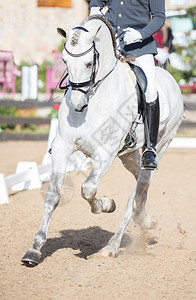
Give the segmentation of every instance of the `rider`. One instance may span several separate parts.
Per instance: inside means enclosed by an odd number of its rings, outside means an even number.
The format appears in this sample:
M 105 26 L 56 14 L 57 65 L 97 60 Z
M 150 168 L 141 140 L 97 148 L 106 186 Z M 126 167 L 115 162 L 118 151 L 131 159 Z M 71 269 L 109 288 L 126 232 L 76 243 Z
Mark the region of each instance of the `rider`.
M 148 84 L 147 89 L 145 94 L 146 98 L 146 110 L 145 117 L 147 121 L 150 141 L 150 147 L 147 141 L 147 133 L 146 136 L 143 148 L 142 161 L 142 167 L 149 169 L 157 169 L 156 154 L 156 148 L 159 125 L 159 99 L 156 86 L 154 57 L 157 53 L 156 45 L 152 35 L 160 29 L 164 25 L 165 19 L 165 0 L 91 0 L 89 5 L 90 11 L 90 15 L 97 14 L 103 14 L 103 9 L 106 4 L 108 8 L 105 16 L 110 22 L 113 27 L 116 36 L 120 36 L 118 41 L 120 49 L 119 50 L 123 56 L 134 56 L 135 60 L 133 63 L 141 67 L 146 75 Z

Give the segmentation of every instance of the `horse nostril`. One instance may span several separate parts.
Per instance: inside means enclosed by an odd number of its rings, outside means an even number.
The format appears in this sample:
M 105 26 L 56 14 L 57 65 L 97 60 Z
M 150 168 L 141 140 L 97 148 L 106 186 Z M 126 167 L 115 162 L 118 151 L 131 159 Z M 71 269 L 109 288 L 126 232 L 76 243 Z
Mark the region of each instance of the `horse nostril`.
M 89 104 L 85 104 L 81 109 L 76 109 L 75 107 L 75 111 L 78 112 L 83 112 L 83 111 L 88 105 Z
M 88 104 L 86 104 L 82 107 L 82 112 L 87 106 L 88 108 Z

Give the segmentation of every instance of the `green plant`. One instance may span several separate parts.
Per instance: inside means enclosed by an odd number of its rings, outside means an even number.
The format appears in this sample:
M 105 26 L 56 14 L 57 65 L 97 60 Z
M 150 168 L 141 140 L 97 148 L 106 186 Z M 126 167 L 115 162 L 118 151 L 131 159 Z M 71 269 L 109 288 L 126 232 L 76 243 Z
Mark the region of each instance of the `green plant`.
M 170 66 L 169 65 L 168 70 L 173 76 L 177 82 L 191 84 L 194 79 L 196 76 L 196 45 L 195 40 L 192 39 L 190 31 L 186 33 L 186 37 L 187 47 L 183 46 L 175 45 L 175 51 L 178 55 L 183 63 L 187 66 L 190 66 L 190 71 L 188 67 L 187 70 L 181 71 Z M 187 9 L 187 12 L 186 17 L 188 17 L 192 19 L 194 28 L 196 27 L 196 6 L 191 8 Z M 183 90 L 183 93 L 187 93 L 191 91 L 189 90 Z
M 65 40 L 63 40 L 65 39 L 61 40 L 61 42 L 58 47 L 57 50 L 58 52 L 62 52 L 64 48 Z
M 180 55 L 183 62 L 191 66 L 191 67 L 190 71 L 184 71 L 182 75 L 182 77 L 188 84 L 195 76 L 196 78 L 196 45 L 195 40 L 192 39 L 189 32 L 185 35 L 187 35 L 187 40 L 188 44 L 186 48 L 181 46 L 177 46 L 176 49 L 176 53 Z M 196 26 L 196 6 L 187 9 L 187 16 L 188 16 L 192 19 L 194 29 Z
M 15 107 L 2 107 L 4 106 L 0 107 L 0 116 L 15 116 L 17 112 L 17 108 Z M 12 131 L 15 127 L 15 125 L 13 125 L 9 124 L 4 123 L 0 124 L 0 132 L 3 131 L 7 130 L 5 129 L 11 129 Z
M 34 132 L 37 130 L 38 126 L 39 125 L 33 124 L 24 124 L 21 126 L 21 130 L 28 130 Z
M 194 6 L 187 9 L 187 14 L 193 17 L 193 21 L 195 25 L 196 23 L 196 6 Z
M 45 93 L 46 89 L 46 67 L 51 66 L 52 66 L 52 62 L 48 61 L 44 61 L 40 66 L 39 64 L 39 81 L 40 79 L 43 84 L 43 87 L 39 87 L 39 92 L 44 93 Z
M 15 116 L 17 111 L 17 108 L 15 107 L 8 107 L 0 106 L 0 116 Z

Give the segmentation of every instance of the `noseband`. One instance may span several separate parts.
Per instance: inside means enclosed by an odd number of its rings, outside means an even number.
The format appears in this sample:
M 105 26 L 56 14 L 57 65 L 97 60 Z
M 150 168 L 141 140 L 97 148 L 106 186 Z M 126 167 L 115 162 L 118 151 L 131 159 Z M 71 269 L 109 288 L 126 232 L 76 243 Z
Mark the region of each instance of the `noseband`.
M 74 54 L 69 51 L 66 47 L 66 43 L 65 42 L 64 48 L 68 55 L 69 55 L 76 58 L 81 57 L 87 54 L 91 51 L 93 51 L 93 59 L 92 72 L 89 80 L 88 81 L 80 82 L 79 83 L 71 81 L 69 78 L 68 83 L 68 84 L 64 86 L 62 86 L 63 81 L 65 80 L 68 75 L 68 73 L 64 76 L 60 82 L 59 87 L 61 89 L 66 89 L 66 90 L 65 94 L 70 85 L 72 88 L 72 90 L 75 90 L 87 95 L 90 94 L 94 94 L 92 90 L 92 89 L 96 87 L 113 71 L 116 66 L 116 63 L 113 69 L 101 79 L 95 83 L 97 61 L 99 65 L 99 53 L 96 48 L 94 40 L 93 43 L 91 47 L 84 52 L 78 54 Z M 89 32 L 86 28 L 78 26 L 72 29 L 78 29 L 82 30 L 86 32 Z M 81 88 L 89 86 L 87 87 L 90 87 L 86 90 L 84 90 Z

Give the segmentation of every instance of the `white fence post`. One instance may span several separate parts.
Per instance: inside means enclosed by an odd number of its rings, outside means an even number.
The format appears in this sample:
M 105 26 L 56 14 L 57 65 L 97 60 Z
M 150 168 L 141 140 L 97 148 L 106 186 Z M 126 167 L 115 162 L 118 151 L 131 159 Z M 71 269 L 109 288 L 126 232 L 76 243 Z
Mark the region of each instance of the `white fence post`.
M 39 174 L 38 167 L 36 162 L 19 162 L 16 169 L 16 174 L 19 174 L 19 176 L 24 172 L 26 172 L 25 180 L 20 179 L 19 183 L 15 185 L 12 186 L 12 190 L 14 191 L 21 190 L 29 190 L 39 188 L 41 188 L 41 183 Z
M 7 188 L 5 181 L 4 174 L 0 173 L 0 204 L 9 204 L 9 198 Z

